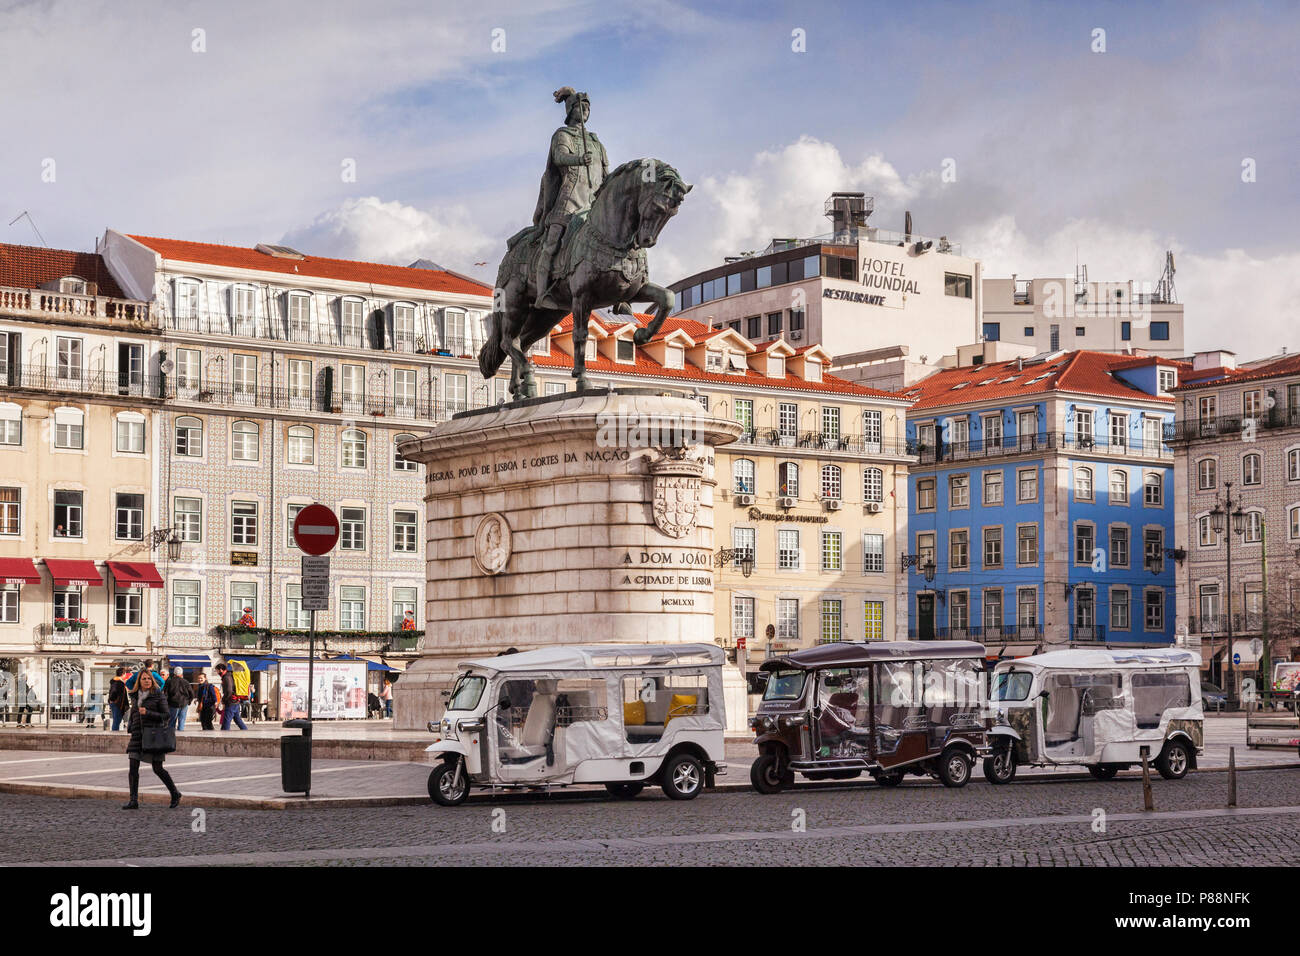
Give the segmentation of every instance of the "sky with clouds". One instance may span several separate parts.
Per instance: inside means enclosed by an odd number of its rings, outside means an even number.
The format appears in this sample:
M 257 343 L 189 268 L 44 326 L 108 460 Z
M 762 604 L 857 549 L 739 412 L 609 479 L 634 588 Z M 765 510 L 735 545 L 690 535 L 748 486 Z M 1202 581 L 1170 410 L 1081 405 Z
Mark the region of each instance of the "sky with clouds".
M 310 253 L 405 263 L 424 257 L 491 282 L 506 238 L 530 220 L 550 132 L 564 120 L 550 93 L 563 84 L 590 92 L 591 121 L 614 163 L 645 155 L 669 161 L 696 187 L 651 254 L 652 276 L 664 284 L 781 236 L 823 233 L 822 201 L 834 189 L 860 189 L 877 198 L 873 224 L 898 230 L 908 209 L 919 233 L 949 236 L 985 263 L 986 275 L 1067 276 L 1083 261 L 1093 280 L 1158 279 L 1167 248 L 1175 252 L 1189 348 L 1232 347 L 1245 357 L 1300 347 L 1300 161 L 1299 5 L 1287 3 L 936 3 L 596 2 L 464 3 L 304 0 L 206 2 L 123 0 L 0 0 L 0 82 L 6 138 L 0 154 L 0 224 L 27 210 L 48 244 L 88 250 L 105 229 L 234 244 L 282 240 Z M 0 231 L 0 242 L 37 243 L 24 218 Z

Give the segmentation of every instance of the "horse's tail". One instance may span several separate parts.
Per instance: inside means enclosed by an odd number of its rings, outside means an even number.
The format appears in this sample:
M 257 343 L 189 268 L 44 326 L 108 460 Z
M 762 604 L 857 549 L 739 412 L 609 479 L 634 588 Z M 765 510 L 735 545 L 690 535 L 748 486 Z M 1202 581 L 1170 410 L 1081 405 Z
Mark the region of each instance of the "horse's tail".
M 495 375 L 504 362 L 507 355 L 502 345 L 502 332 L 504 317 L 500 312 L 495 311 L 489 314 L 486 340 L 479 353 L 478 360 L 481 373 L 484 379 L 490 379 Z

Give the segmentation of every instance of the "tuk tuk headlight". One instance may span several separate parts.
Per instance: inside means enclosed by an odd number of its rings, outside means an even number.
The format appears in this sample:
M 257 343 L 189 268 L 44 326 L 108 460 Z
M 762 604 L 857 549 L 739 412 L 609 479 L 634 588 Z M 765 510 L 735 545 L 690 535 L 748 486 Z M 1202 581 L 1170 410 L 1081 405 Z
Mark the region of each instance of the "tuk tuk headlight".
M 445 738 L 454 740 L 458 739 L 458 735 L 455 722 L 449 718 L 444 718 L 442 722 L 442 730 Z

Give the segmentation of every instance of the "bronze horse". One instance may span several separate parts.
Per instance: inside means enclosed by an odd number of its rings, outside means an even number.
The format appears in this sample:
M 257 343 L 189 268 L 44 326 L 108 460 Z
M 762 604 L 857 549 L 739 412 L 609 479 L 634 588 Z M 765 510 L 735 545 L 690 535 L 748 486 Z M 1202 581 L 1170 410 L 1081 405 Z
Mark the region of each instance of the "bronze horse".
M 634 343 L 642 346 L 657 333 L 675 304 L 673 292 L 648 280 L 645 249 L 654 245 L 664 225 L 677 211 L 690 188 L 674 168 L 652 158 L 630 161 L 613 170 L 597 190 L 590 208 L 571 217 L 553 263 L 549 295 L 558 308 L 538 309 L 533 306 L 541 291 L 534 288 L 532 264 L 542 235 L 540 227 L 529 227 L 512 236 L 499 269 L 486 341 L 479 354 L 479 366 L 485 379 L 494 376 L 508 356 L 512 361 L 510 390 L 513 400 L 536 396 L 536 387 L 527 353 L 532 344 L 546 335 L 568 312 L 573 314 L 574 377 L 579 391 L 590 386 L 585 374 L 585 346 L 591 309 L 613 306 L 618 314 L 631 315 L 630 302 L 650 301 L 655 309 L 651 323 L 635 332 Z

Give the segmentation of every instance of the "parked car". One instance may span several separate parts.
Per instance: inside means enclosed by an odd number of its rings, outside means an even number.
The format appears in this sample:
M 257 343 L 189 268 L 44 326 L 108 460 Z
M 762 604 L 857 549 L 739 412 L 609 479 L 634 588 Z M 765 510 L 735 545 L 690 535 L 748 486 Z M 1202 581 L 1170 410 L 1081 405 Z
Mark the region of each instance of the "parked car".
M 1208 681 L 1201 681 L 1201 690 L 1202 705 L 1205 710 L 1221 710 L 1227 706 L 1228 699 L 1226 693 L 1216 685 Z

